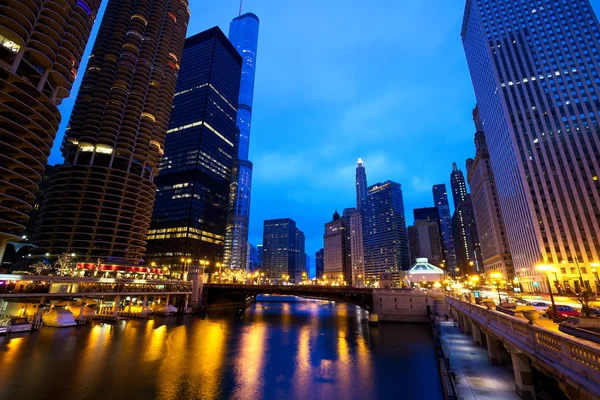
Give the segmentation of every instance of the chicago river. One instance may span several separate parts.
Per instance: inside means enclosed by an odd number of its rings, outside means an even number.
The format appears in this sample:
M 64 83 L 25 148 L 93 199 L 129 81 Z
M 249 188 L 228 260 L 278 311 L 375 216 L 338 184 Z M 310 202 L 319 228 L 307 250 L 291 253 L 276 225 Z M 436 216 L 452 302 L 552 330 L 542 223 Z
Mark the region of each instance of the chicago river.
M 261 297 L 258 302 L 239 315 L 210 315 L 203 319 L 196 316 L 160 317 L 150 320 L 121 320 L 113 325 L 96 323 L 82 327 L 58 329 L 47 327 L 38 332 L 0 337 L 0 398 L 23 399 L 57 398 L 66 399 L 93 399 L 116 398 L 141 399 L 303 399 L 332 398 L 355 399 L 395 397 L 437 399 L 444 398 L 430 326 L 405 324 L 381 324 L 375 328 L 367 326 L 367 313 L 356 306 L 326 301 Z

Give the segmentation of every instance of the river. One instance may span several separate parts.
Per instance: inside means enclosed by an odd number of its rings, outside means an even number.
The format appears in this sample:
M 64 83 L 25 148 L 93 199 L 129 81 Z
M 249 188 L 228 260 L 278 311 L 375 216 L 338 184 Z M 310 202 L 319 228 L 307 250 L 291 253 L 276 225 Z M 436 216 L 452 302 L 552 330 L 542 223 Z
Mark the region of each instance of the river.
M 381 324 L 377 327 L 368 327 L 366 312 L 352 305 L 316 300 L 263 297 L 241 315 L 210 315 L 203 319 L 196 316 L 160 317 L 154 319 L 118 321 L 115 325 L 96 323 L 82 327 L 61 329 L 45 327 L 39 332 L 0 337 L 0 399 L 311 399 L 421 399 L 434 400 L 443 398 L 433 339 L 430 328 L 424 325 L 396 324 Z

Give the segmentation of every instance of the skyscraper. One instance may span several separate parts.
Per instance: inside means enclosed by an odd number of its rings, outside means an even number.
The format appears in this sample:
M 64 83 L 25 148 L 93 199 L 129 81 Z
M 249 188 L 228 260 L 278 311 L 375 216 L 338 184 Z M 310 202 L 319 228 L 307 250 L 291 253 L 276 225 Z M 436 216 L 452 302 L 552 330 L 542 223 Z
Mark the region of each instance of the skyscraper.
M 357 162 L 356 171 L 356 179 L 355 177 L 356 185 L 356 207 L 359 212 L 362 208 L 361 206 L 362 200 L 363 202 L 367 195 L 367 182 L 366 171 L 364 165 L 364 163 L 360 157 Z
M 471 191 L 471 195 L 480 244 L 484 270 L 489 277 L 493 273 L 501 273 L 504 280 L 511 282 L 514 276 L 512 260 L 508 246 L 503 219 L 499 204 L 496 186 L 482 124 L 479 119 L 478 107 L 474 109 L 473 114 L 476 130 L 475 136 L 476 156 L 471 166 L 467 168 L 467 178 Z
M 352 284 L 354 285 L 359 281 L 359 276 L 364 276 L 364 257 L 363 236 L 362 221 L 360 212 L 356 211 L 350 215 L 349 222 L 350 247 L 352 278 Z
M 62 144 L 62 152 L 65 158 L 65 165 L 57 166 L 50 181 L 40 220 L 40 227 L 34 239 L 41 251 L 53 254 L 75 253 L 80 261 L 96 261 L 100 258 L 110 262 L 137 263 L 143 259 L 156 188 L 154 180 L 162 154 L 189 16 L 186 0 L 109 0 Z
M 263 230 L 263 249 L 262 268 L 268 280 L 281 280 L 283 275 L 288 275 L 292 281 L 295 277 L 298 254 L 296 250 L 298 246 L 297 242 L 298 234 L 295 221 L 289 218 L 281 219 L 265 220 Z
M 337 282 L 345 282 L 348 284 L 352 283 L 351 261 L 349 256 L 350 252 L 348 236 L 348 227 L 336 209 L 331 221 L 325 224 L 324 243 L 324 272 L 328 280 L 333 280 Z
M 462 170 L 458 169 L 457 164 L 453 161 L 452 167 L 452 171 L 450 177 L 451 186 L 454 205 L 455 211 L 457 208 L 459 203 L 467 200 L 467 190 L 464 176 Z
M 411 264 L 416 263 L 416 258 L 427 258 L 430 263 L 438 266 L 442 264 L 443 256 L 441 236 L 439 230 L 439 225 L 437 222 L 424 220 L 415 220 L 414 225 L 407 227 L 409 241 Z
M 423 208 L 417 208 L 413 210 L 413 216 L 415 221 L 426 221 L 431 222 L 440 223 L 440 218 L 439 211 L 437 207 L 425 207 Z
M 213 265 L 223 260 L 225 229 L 227 221 L 227 209 L 236 131 L 235 119 L 242 60 L 237 51 L 217 26 L 186 39 L 165 147 L 165 153 L 160 164 L 160 174 L 155 180 L 157 192 L 148 239 L 147 260 L 161 266 L 168 266 L 172 272 L 182 267 L 181 258 L 196 260 L 205 259 Z
M 363 225 L 364 266 L 366 283 L 375 283 L 383 272 L 396 269 L 407 269 L 409 265 L 408 245 L 402 191 L 400 183 L 389 181 L 370 186 L 367 190 L 367 195 L 361 213 Z
M 225 251 L 224 264 L 233 268 L 243 268 L 247 257 L 246 250 L 246 244 L 248 240 L 248 231 L 251 195 L 252 164 L 249 160 L 249 146 L 255 75 L 259 26 L 259 19 L 255 14 L 247 13 L 232 20 L 230 25 L 229 38 L 231 42 L 243 58 L 241 83 L 240 88 L 236 121 L 238 129 L 238 136 L 236 140 L 236 156 L 232 173 L 225 244 Z
M 454 213 L 452 218 L 453 236 L 455 244 L 456 258 L 456 267 L 459 269 L 458 274 L 478 274 L 483 272 L 483 267 L 477 227 L 472 203 L 468 193 L 465 200 L 459 203 Z
M 432 190 L 434 205 L 438 208 L 438 212 L 440 217 L 440 225 L 443 244 L 444 258 L 444 264 L 447 271 L 454 271 L 456 266 L 455 246 L 452 231 L 452 219 L 449 206 L 447 192 L 445 184 L 440 184 L 436 185 L 433 185 Z
M 295 267 L 295 271 L 294 275 L 290 274 L 290 277 L 294 279 L 295 282 L 301 282 L 304 274 L 308 274 L 307 268 L 305 248 L 305 233 L 297 228 L 296 229 L 295 245 L 293 246 L 293 250 L 296 255 Z
M 42 3 L 18 0 L 5 0 L 0 7 L 0 106 L 1 112 L 0 122 L 0 211 L 2 222 L 0 226 L 0 262 L 8 241 L 20 240 L 30 213 L 61 118 L 57 106 L 68 96 L 78 72 L 80 62 L 100 5 L 101 0 L 71 1 L 48 0 Z
M 600 44 L 598 20 L 588 0 L 566 1 L 542 0 L 531 2 L 497 0 L 477 1 L 467 0 L 461 34 L 484 129 L 508 240 L 516 273 L 526 291 L 542 290 L 547 292 L 546 276 L 534 267 L 539 263 L 553 264 L 556 268 L 558 280 L 576 290 L 595 281 L 589 264 L 600 261 L 600 137 L 598 129 L 600 70 Z
M 321 248 L 320 250 L 315 253 L 315 268 L 316 278 L 321 280 L 324 274 L 324 248 Z

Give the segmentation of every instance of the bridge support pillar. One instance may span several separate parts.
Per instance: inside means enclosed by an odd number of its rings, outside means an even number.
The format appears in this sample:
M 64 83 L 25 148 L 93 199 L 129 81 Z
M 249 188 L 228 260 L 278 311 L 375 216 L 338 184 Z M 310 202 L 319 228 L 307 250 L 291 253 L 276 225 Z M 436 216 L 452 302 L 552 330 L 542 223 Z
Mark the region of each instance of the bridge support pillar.
M 463 315 L 459 312 L 456 312 L 456 317 L 458 324 L 458 325 L 460 332 L 464 334 L 466 332 L 465 327 Z
M 471 323 L 469 319 L 466 315 L 463 315 L 463 322 L 465 333 L 469 335 L 472 334 Z
M 534 400 L 536 397 L 532 373 L 528 357 L 524 354 L 508 348 L 507 349 L 511 355 L 516 384 L 516 392 L 523 400 Z
M 113 312 L 113 316 L 116 317 L 118 316 L 118 311 L 120 299 L 120 296 L 116 296 L 114 302 Z
M 474 343 L 478 346 L 482 346 L 482 335 L 481 330 L 477 324 L 471 320 L 470 325 L 471 329 Z
M 488 333 L 486 336 L 486 340 L 489 360 L 492 365 L 501 365 L 500 345 L 500 341 Z

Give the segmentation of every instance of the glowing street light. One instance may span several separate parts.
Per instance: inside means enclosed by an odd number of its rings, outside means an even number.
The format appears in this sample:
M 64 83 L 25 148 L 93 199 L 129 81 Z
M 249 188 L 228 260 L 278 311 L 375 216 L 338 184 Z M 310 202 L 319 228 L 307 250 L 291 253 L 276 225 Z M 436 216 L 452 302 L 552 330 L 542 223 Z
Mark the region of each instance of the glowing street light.
M 558 323 L 559 319 L 558 313 L 557 311 L 554 298 L 550 281 L 549 274 L 551 272 L 555 272 L 556 268 L 551 265 L 541 264 L 536 266 L 536 269 L 539 271 L 544 272 L 545 275 L 547 280 L 547 284 L 549 289 L 552 306 L 553 311 L 552 316 L 553 314 L 553 321 Z

